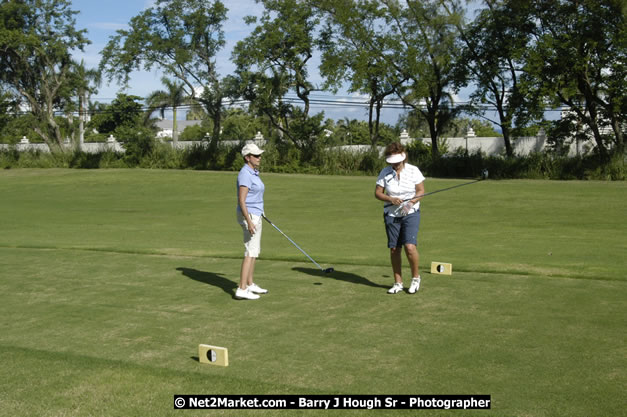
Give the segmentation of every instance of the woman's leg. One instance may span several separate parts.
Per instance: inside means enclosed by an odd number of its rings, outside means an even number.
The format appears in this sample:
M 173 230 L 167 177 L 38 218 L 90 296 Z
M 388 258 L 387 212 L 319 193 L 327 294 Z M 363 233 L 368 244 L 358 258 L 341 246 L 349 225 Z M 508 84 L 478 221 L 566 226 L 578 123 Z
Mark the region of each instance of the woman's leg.
M 393 272 L 395 283 L 402 283 L 402 267 L 401 248 L 390 248 L 390 255 Z
M 419 276 L 419 253 L 415 244 L 405 244 L 404 246 L 406 255 L 409 262 L 411 271 L 412 273 L 412 277 L 415 278 Z
M 245 289 L 252 283 L 252 279 L 254 272 L 254 266 L 256 258 L 247 256 L 245 256 L 242 262 L 240 277 L 240 281 L 239 288 Z

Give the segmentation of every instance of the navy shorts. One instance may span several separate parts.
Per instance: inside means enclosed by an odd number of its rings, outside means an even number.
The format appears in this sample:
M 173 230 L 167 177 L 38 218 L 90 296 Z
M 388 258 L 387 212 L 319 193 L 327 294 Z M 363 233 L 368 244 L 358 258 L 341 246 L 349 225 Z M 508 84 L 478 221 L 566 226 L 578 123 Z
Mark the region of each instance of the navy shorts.
M 388 248 L 399 248 L 406 244 L 412 244 L 417 245 L 417 235 L 419 230 L 420 220 L 420 212 L 419 210 L 414 213 L 403 217 L 392 217 L 384 214 L 384 219 L 388 242 Z

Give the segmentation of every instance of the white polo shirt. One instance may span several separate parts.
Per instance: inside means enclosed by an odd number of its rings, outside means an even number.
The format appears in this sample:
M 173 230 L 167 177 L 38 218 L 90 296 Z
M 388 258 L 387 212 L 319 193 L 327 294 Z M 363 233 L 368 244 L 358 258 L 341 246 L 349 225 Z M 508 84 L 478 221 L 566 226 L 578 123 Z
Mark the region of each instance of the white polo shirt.
M 419 168 L 406 162 L 403 169 L 400 173 L 400 181 L 393 166 L 389 165 L 382 170 L 379 175 L 376 182 L 377 185 L 383 187 L 385 194 L 391 197 L 396 197 L 402 200 L 410 199 L 416 195 L 416 185 L 422 183 L 425 179 Z M 394 217 L 399 217 L 403 215 L 401 212 L 401 206 L 396 206 L 389 203 L 385 203 L 384 208 L 384 214 Z M 418 211 L 421 202 L 417 202 L 413 207 L 408 214 Z

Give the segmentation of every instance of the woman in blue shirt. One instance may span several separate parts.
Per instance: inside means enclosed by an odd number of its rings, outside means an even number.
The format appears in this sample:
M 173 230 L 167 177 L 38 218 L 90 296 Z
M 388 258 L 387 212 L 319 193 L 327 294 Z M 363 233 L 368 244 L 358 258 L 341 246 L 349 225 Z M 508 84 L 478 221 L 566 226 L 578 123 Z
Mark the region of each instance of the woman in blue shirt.
M 262 230 L 262 216 L 264 212 L 263 196 L 265 187 L 259 176 L 259 168 L 263 151 L 256 144 L 246 144 L 241 152 L 246 163 L 239 172 L 237 180 L 237 193 L 238 197 L 237 216 L 238 222 L 241 226 L 243 231 L 245 251 L 241 269 L 240 282 L 235 294 L 236 299 L 247 299 L 252 300 L 261 298 L 258 294 L 264 294 L 269 292 L 254 283 L 254 271 L 256 258 L 259 256 Z

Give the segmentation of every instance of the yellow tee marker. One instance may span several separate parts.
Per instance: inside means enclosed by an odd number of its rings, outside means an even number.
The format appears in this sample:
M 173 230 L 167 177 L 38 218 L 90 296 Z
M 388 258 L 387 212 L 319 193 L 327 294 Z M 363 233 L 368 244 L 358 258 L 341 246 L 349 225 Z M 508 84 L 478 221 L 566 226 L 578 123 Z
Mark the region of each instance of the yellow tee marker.
M 203 344 L 199 344 L 199 363 L 205 363 L 220 366 L 228 366 L 228 352 L 227 348 Z
M 448 263 L 436 262 L 432 262 L 431 265 L 431 273 L 435 274 L 452 275 L 452 264 Z

